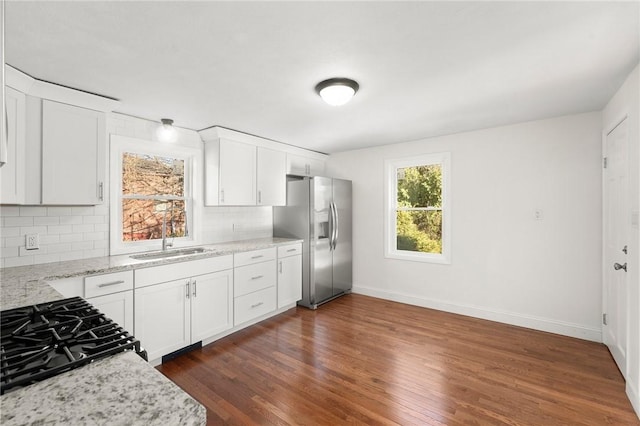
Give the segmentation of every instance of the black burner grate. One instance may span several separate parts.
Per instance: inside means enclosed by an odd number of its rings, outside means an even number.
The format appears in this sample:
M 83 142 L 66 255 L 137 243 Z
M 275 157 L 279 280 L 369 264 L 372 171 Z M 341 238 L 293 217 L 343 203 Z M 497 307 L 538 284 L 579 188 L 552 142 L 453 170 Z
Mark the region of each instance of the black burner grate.
M 87 364 L 95 360 L 127 350 L 133 350 L 147 361 L 146 352 L 140 348 L 140 342 L 82 298 L 75 297 L 57 301 L 0 312 L 0 394 L 22 387 Z

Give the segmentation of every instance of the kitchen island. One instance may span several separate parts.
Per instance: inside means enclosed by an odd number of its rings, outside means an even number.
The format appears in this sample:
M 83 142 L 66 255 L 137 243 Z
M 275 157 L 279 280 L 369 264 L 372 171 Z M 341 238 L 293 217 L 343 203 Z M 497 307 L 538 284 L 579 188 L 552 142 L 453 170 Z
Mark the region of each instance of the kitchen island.
M 153 425 L 179 424 L 184 425 L 206 425 L 206 409 L 134 352 L 129 351 L 101 359 L 95 362 L 0 396 L 0 425 L 56 424 Z M 62 295 L 46 283 L 51 280 L 136 269 L 210 257 L 220 256 L 300 241 L 281 238 L 266 238 L 205 246 L 208 251 L 179 258 L 145 259 L 134 259 L 127 255 L 105 257 L 0 269 L 0 309 L 4 310 L 63 299 Z

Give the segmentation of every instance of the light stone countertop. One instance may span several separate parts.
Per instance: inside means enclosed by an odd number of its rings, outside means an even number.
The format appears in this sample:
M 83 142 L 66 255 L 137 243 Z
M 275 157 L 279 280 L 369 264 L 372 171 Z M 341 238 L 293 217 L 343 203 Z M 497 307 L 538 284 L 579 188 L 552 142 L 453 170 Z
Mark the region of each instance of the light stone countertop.
M 0 269 L 0 310 L 4 310 L 62 299 L 65 298 L 45 282 L 58 279 L 107 273 L 162 265 L 219 256 L 288 244 L 303 241 L 295 239 L 269 237 L 259 239 L 245 240 L 201 246 L 209 251 L 192 255 L 169 258 L 142 260 L 133 259 L 128 255 L 110 256 L 16 267 Z
M 84 425 L 206 425 L 206 409 L 132 351 L 109 357 L 0 396 L 0 425 L 48 425 L 61 424 Z M 149 260 L 135 260 L 126 255 L 95 258 L 0 269 L 0 310 L 4 310 L 61 299 L 65 298 L 46 283 L 51 280 L 143 268 L 212 257 L 300 242 L 303 240 L 280 238 L 261 238 L 202 246 L 212 251 L 186 256 Z
M 0 400 L 0 424 L 7 426 L 30 425 L 142 425 L 206 425 L 206 410 L 203 406 L 133 352 L 129 351 L 99 360 L 81 368 L 75 369 L 57 376 L 5 394 Z

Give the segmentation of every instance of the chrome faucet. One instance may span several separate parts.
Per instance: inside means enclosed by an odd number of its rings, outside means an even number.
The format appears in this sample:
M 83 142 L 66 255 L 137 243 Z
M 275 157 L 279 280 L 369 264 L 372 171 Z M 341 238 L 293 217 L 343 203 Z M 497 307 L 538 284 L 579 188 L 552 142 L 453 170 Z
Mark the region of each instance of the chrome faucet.
M 162 231 L 162 251 L 166 251 L 167 247 L 171 247 L 173 246 L 173 242 L 167 242 L 166 234 L 167 222 L 167 209 L 165 208 L 163 216 Z

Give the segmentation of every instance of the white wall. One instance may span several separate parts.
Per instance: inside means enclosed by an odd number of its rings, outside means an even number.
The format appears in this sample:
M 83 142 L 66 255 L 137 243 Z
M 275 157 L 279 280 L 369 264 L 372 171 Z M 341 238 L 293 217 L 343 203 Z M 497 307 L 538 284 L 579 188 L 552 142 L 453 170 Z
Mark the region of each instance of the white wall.
M 601 335 L 601 114 L 596 112 L 557 118 L 336 154 L 329 157 L 329 174 L 353 180 L 354 292 L 599 341 Z M 388 259 L 383 256 L 383 163 L 385 159 L 437 152 L 451 152 L 452 187 L 452 265 L 443 265 Z M 534 220 L 535 209 L 543 209 L 543 220 Z
M 638 272 L 640 268 L 640 234 L 638 225 L 631 220 L 632 214 L 638 215 L 640 208 L 640 68 L 638 65 L 607 105 L 603 111 L 602 129 L 605 134 L 609 131 L 626 115 L 629 121 L 629 199 L 630 203 L 629 226 L 629 244 L 627 260 L 628 266 L 627 294 L 628 306 L 628 334 L 629 338 L 627 344 L 627 382 L 626 387 L 627 393 L 636 411 L 640 416 L 640 277 Z
M 103 256 L 109 255 L 109 199 L 104 204 L 97 206 L 0 206 L 0 268 Z M 211 207 L 203 208 L 201 233 L 201 241 L 206 244 L 234 240 L 265 237 L 272 236 L 272 212 L 270 207 Z M 155 131 L 158 123 L 115 113 L 107 114 L 107 133 L 147 140 L 151 143 L 156 139 Z M 202 142 L 197 132 L 178 128 L 178 144 L 193 146 L 201 146 Z M 40 250 L 25 251 L 25 234 L 38 233 L 40 237 Z M 108 179 L 104 194 L 109 194 Z M 109 157 L 105 152 L 105 162 Z

